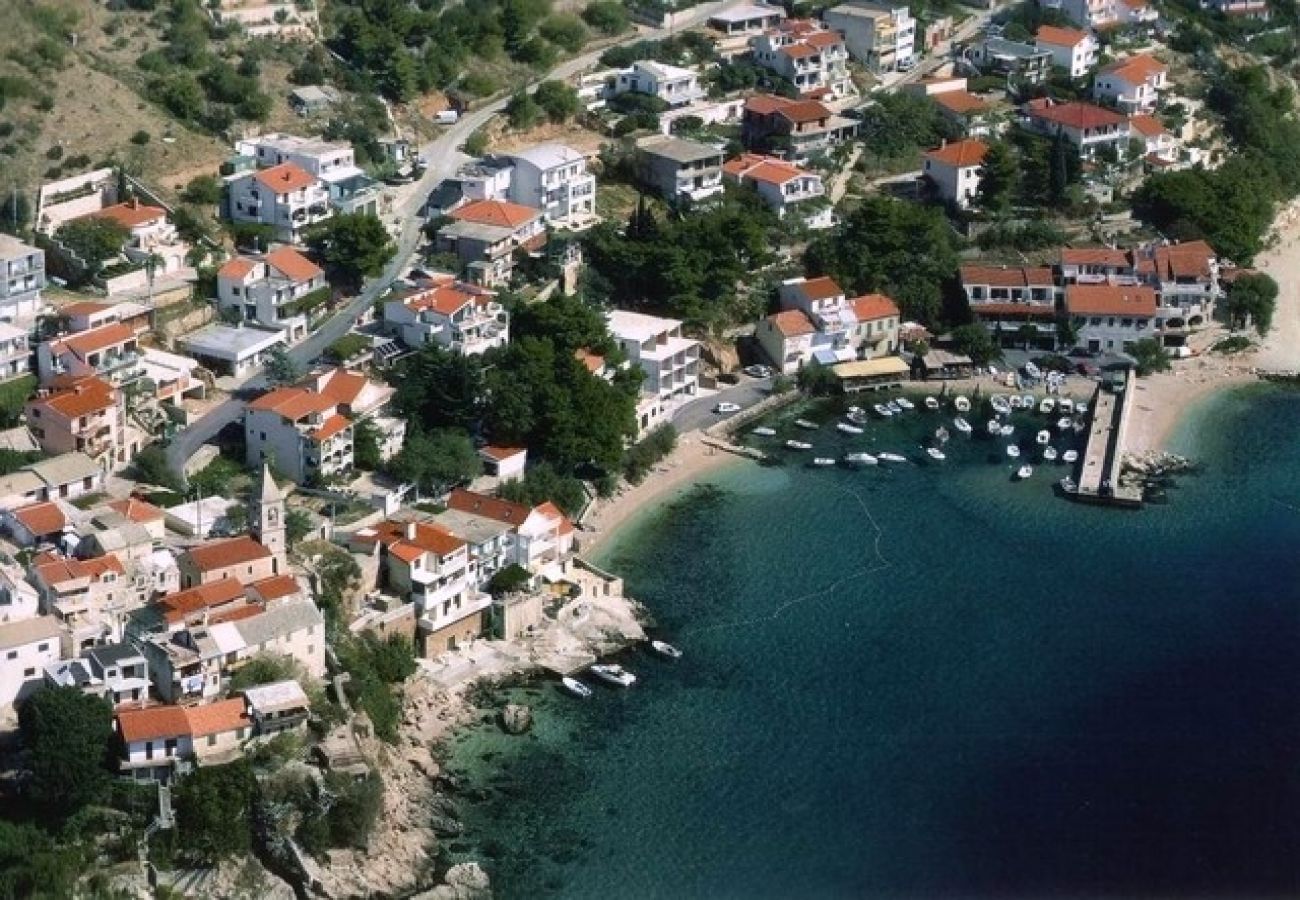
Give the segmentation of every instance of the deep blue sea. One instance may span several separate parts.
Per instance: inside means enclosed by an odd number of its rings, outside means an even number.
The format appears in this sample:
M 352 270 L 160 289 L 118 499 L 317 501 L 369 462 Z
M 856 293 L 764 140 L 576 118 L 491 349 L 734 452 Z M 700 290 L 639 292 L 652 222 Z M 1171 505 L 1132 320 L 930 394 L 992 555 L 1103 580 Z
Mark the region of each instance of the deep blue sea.
M 679 500 L 649 512 L 602 554 L 686 657 L 673 663 L 634 649 L 621 660 L 641 677 L 632 690 L 599 689 L 590 701 L 575 700 L 547 681 L 514 692 L 538 710 L 538 728 L 519 739 L 479 726 L 455 742 L 450 765 L 488 795 L 466 809 L 467 834 L 457 856 L 484 860 L 500 898 L 761 898 L 1300 895 L 1300 391 L 1254 387 L 1215 397 L 1189 413 L 1175 444 L 1205 465 L 1168 492 L 1169 503 L 1131 512 L 1077 506 L 1055 497 L 1050 484 L 1066 470 L 1040 466 L 1030 481 L 1015 483 L 999 443 L 953 437 L 946 464 L 854 470 L 736 464 Z M 827 426 L 809 438 L 821 449 L 895 449 L 919 459 L 918 442 L 946 417 L 913 412 L 902 424 L 873 423 L 864 437 L 846 439 Z M 1028 447 L 1041 418 L 1019 418 L 1017 436 Z

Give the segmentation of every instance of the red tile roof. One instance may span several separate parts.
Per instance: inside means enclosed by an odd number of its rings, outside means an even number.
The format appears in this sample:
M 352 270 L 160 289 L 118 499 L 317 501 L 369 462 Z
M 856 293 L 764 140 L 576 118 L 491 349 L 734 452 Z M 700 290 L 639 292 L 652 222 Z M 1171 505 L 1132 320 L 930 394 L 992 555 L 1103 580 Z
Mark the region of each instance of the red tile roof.
M 270 550 L 249 536 L 239 536 L 191 548 L 185 553 L 199 572 L 208 572 L 244 563 L 270 558 L 272 554 Z
M 334 414 L 325 420 L 323 424 L 311 433 L 311 438 L 316 441 L 324 441 L 346 430 L 351 425 L 350 420 L 340 414 Z
M 817 329 L 804 311 L 798 309 L 781 311 L 768 317 L 768 322 L 786 338 L 800 336 L 814 333 Z
M 1050 44 L 1056 46 L 1074 47 L 1088 38 L 1088 32 L 1078 29 L 1045 25 L 1041 25 L 1037 31 L 1035 36 L 1038 43 Z
M 129 326 L 120 322 L 116 322 L 93 328 L 59 339 L 55 343 L 72 350 L 83 360 L 91 353 L 113 347 L 136 338 L 136 332 Z
M 939 148 L 929 151 L 925 155 L 927 159 L 957 168 L 975 167 L 981 165 L 988 150 L 988 145 L 982 141 L 974 139 L 968 139 L 949 143 Z
M 165 519 L 164 511 L 151 503 L 135 498 L 126 499 L 111 501 L 106 504 L 109 508 L 115 510 L 131 521 L 142 524 Z
M 988 103 L 976 95 L 965 90 L 952 90 L 929 95 L 932 101 L 957 115 L 964 116 L 985 112 L 990 108 Z
M 493 519 L 507 524 L 518 525 L 523 523 L 531 513 L 530 509 L 526 506 L 483 494 L 472 492 L 459 488 L 452 491 L 448 500 L 448 507 L 457 511 L 471 513 Z
M 1162 123 L 1152 115 L 1134 115 L 1129 118 L 1129 123 L 1132 130 L 1145 137 L 1155 137 L 1168 133 Z
M 61 507 L 52 501 L 32 504 L 13 510 L 11 515 L 21 523 L 29 532 L 38 537 L 61 531 L 69 523 Z
M 462 308 L 474 302 L 487 302 L 481 292 L 470 290 L 467 286 L 451 285 L 444 285 L 412 294 L 403 301 L 406 306 L 415 311 L 430 309 L 449 317 Z
M 1074 101 L 1062 103 L 1052 103 L 1047 99 L 1031 101 L 1028 105 L 1028 112 L 1031 117 L 1048 121 L 1067 127 L 1083 130 L 1087 130 L 1122 124 L 1126 121 L 1124 117 L 1117 113 L 1092 104 Z
M 249 590 L 254 591 L 264 600 L 268 601 L 296 595 L 302 593 L 302 587 L 295 578 L 287 574 L 280 574 L 253 582 L 248 586 Z
M 480 448 L 480 453 L 487 456 L 496 461 L 500 461 L 512 458 L 527 452 L 526 448 L 520 447 L 496 446 L 488 445 Z
M 370 381 L 362 374 L 341 368 L 336 368 L 328 373 L 326 382 L 318 389 L 321 395 L 328 398 L 341 405 L 350 405 L 355 402 Z
M 241 256 L 236 256 L 222 265 L 217 272 L 218 277 L 233 280 L 243 280 L 253 271 L 257 264 L 255 260 Z
M 724 172 L 738 178 L 767 183 L 781 185 L 807 174 L 797 166 L 775 157 L 752 154 L 744 154 L 724 164 Z
M 1155 317 L 1157 308 L 1156 295 L 1152 288 L 1143 286 L 1085 285 L 1074 284 L 1066 287 L 1066 303 L 1070 314 L 1140 317 Z
M 513 203 L 495 200 L 480 200 L 471 202 L 451 212 L 450 216 L 455 220 L 487 225 L 516 229 L 536 219 L 540 214 L 539 210 Z
M 245 703 L 243 698 L 233 698 L 199 706 L 187 707 L 185 711 L 189 726 L 189 734 L 196 738 L 235 730 L 248 727 L 252 722 L 245 713 Z
M 806 43 L 818 48 L 825 48 L 840 45 L 844 43 L 843 38 L 837 33 L 833 31 L 819 31 L 807 35 L 804 39 Z
M 828 276 L 813 277 L 793 286 L 810 299 L 817 300 L 828 299 L 843 295 L 844 291 L 833 279 Z
M 575 358 L 585 366 L 590 373 L 595 374 L 601 371 L 605 365 L 605 361 L 604 357 L 589 350 L 584 348 L 579 348 L 574 351 Z
M 296 422 L 312 414 L 322 413 L 335 407 L 335 401 L 324 395 L 298 387 L 281 387 L 267 393 L 248 404 L 248 409 L 262 411 L 272 411 L 291 421 Z
M 166 217 L 166 212 L 163 208 L 141 204 L 136 198 L 126 202 L 106 207 L 83 218 L 100 218 L 109 219 L 128 229 L 151 223 Z
M 98 301 L 77 301 L 58 308 L 57 312 L 61 316 L 71 317 L 76 316 L 88 316 L 112 309 L 115 304 Z
M 1217 255 L 1214 250 L 1206 241 L 1193 241 L 1157 247 L 1152 256 L 1153 272 L 1164 281 L 1171 281 L 1177 278 L 1192 279 L 1208 279 L 1211 275 L 1212 268 L 1211 264 Z
M 819 50 L 804 42 L 797 42 L 782 47 L 778 52 L 793 59 L 798 59 L 809 58 L 818 55 Z
M 900 310 L 896 303 L 888 296 L 881 294 L 868 294 L 852 299 L 856 319 L 861 322 L 900 316 Z
M 312 261 L 292 247 L 284 246 L 276 248 L 266 255 L 266 260 L 269 265 L 280 272 L 286 277 L 295 282 L 307 282 L 323 275 L 323 270 Z
M 243 600 L 245 595 L 243 586 L 236 579 L 223 579 L 164 596 L 155 603 L 166 622 L 173 624 L 180 622 L 199 612 Z
M 123 709 L 117 712 L 118 727 L 124 741 L 128 743 L 186 736 L 196 738 L 250 727 L 251 721 L 245 713 L 245 701 L 241 698 L 232 698 L 203 705 L 186 707 L 166 705 L 137 709 Z
M 116 576 L 125 575 L 125 570 L 119 559 L 112 554 L 85 560 L 63 557 L 48 552 L 34 557 L 33 564 L 38 576 L 46 585 L 53 586 L 82 579 L 88 579 L 93 582 L 101 581 L 110 573 Z
M 960 278 L 963 285 L 986 285 L 996 287 L 1049 287 L 1054 285 L 1054 277 L 1051 269 L 1044 267 L 1000 267 L 977 265 L 962 265 L 960 269 Z
M 466 546 L 466 542 L 457 537 L 449 530 L 439 525 L 425 522 L 403 522 L 388 520 L 375 526 L 378 541 L 386 547 L 391 555 L 409 563 L 429 552 L 440 558 L 447 556 Z
M 313 185 L 317 178 L 293 162 L 286 162 L 257 172 L 254 177 L 263 185 L 279 194 L 292 192 L 304 189 Z
M 810 122 L 828 118 L 832 115 L 830 110 L 820 102 L 813 100 L 795 100 L 769 95 L 760 94 L 748 98 L 745 105 L 746 111 L 761 115 L 777 114 L 794 123 Z
M 110 384 L 95 376 L 84 376 L 58 381 L 55 390 L 43 397 L 32 398 L 29 402 L 29 408 L 45 407 L 54 410 L 67 419 L 75 419 L 115 407 L 117 403 L 117 391 Z
M 1140 54 L 1113 62 L 1101 70 L 1106 73 L 1122 79 L 1131 84 L 1145 81 L 1168 71 L 1168 67 L 1149 54 Z
M 1079 265 L 1102 266 L 1121 268 L 1131 267 L 1131 262 L 1126 251 L 1114 248 L 1100 247 L 1102 248 L 1062 248 L 1061 253 L 1061 265 Z

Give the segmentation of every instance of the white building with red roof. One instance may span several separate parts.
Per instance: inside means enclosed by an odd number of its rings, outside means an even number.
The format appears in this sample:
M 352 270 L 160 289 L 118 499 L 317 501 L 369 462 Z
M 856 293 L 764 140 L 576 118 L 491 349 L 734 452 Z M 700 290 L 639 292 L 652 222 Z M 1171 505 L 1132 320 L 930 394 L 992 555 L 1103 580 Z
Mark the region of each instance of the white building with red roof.
M 742 114 L 742 141 L 748 149 L 759 151 L 779 151 L 794 162 L 804 164 L 814 154 L 828 151 L 857 133 L 858 121 L 838 115 L 818 100 L 804 99 L 796 100 L 759 93 L 747 99 Z
M 1149 285 L 1108 284 L 1071 284 L 1064 289 L 1066 310 L 1078 333 L 1077 344 L 1094 352 L 1107 351 L 1128 351 L 1136 341 L 1146 338 L 1157 338 L 1156 319 L 1158 306 L 1156 293 Z
M 272 229 L 274 239 L 290 243 L 299 242 L 305 229 L 333 214 L 328 186 L 320 179 L 295 162 L 284 162 L 264 169 L 244 170 L 226 177 L 228 213 L 231 220 L 237 224 L 267 225 Z
M 808 19 L 789 19 L 750 40 L 751 54 L 754 62 L 791 82 L 802 97 L 837 100 L 857 95 L 848 71 L 848 51 L 843 37 L 838 33 Z
M 24 407 L 29 428 L 45 452 L 52 454 L 83 452 L 107 472 L 126 464 L 140 447 L 143 438 L 136 430 L 127 427 L 123 393 L 107 381 L 94 375 L 70 376 L 58 375 L 40 388 Z
M 82 300 L 58 307 L 57 314 L 60 321 L 66 321 L 68 332 L 78 333 L 117 323 L 129 326 L 138 336 L 152 329 L 152 308 L 132 301 L 106 301 Z
M 477 285 L 447 279 L 427 284 L 385 302 L 383 312 L 385 327 L 407 346 L 416 349 L 432 342 L 459 354 L 476 355 L 506 344 L 509 338 L 509 316 L 493 292 Z
M 881 75 L 896 71 L 908 71 L 914 66 L 916 55 L 916 22 L 906 5 L 879 3 L 846 3 L 824 10 L 822 17 L 827 25 L 844 36 L 848 52 L 874 74 Z
M 758 154 L 743 154 L 723 164 L 724 177 L 736 183 L 745 185 L 756 191 L 766 204 L 783 219 L 789 214 L 799 218 L 808 229 L 832 228 L 836 223 L 833 207 L 827 198 L 824 182 L 820 174 L 808 171 L 776 157 Z
M 247 465 L 260 468 L 266 462 L 297 483 L 326 478 L 350 471 L 353 464 L 353 443 L 352 422 L 341 410 L 337 399 L 308 387 L 295 386 L 276 388 L 246 405 L 244 417 Z
M 1039 342 L 1055 347 L 1058 307 L 1063 295 L 1051 267 L 1019 266 L 1015 267 L 968 264 L 960 267 L 959 278 L 973 316 L 999 338 L 1014 334 L 1019 336 L 1026 324 L 1037 330 Z
M 1130 136 L 1130 126 L 1126 117 L 1114 111 L 1088 103 L 1079 101 L 1057 102 L 1046 97 L 1028 102 L 1025 107 L 1028 125 L 1033 130 L 1050 137 L 1062 135 L 1078 149 L 1080 156 L 1091 159 L 1102 148 L 1111 148 L 1120 158 Z
M 437 245 L 440 251 L 456 253 L 471 282 L 490 287 L 507 283 L 512 273 L 516 250 L 539 250 L 546 242 L 545 218 L 541 210 L 502 200 L 485 199 L 472 201 L 450 212 L 452 222 L 440 228 L 437 234 Z
M 1160 91 L 1168 86 L 1168 67 L 1150 54 L 1138 54 L 1114 61 L 1101 69 L 1094 78 L 1093 93 L 1094 98 L 1130 114 L 1153 111 L 1157 105 Z
M 560 575 L 560 564 L 566 561 L 574 550 L 575 531 L 572 521 L 553 503 L 548 501 L 533 507 L 462 489 L 451 491 L 446 504 L 449 511 L 494 521 L 508 527 L 507 560 L 537 575 L 554 580 Z
M 118 761 L 119 773 L 136 781 L 169 782 L 182 764 L 218 764 L 238 758 L 242 754 L 241 744 L 253 735 L 254 725 L 242 696 L 195 706 L 162 705 L 120 710 L 115 714 L 114 726 L 121 745 L 121 755 Z
M 40 595 L 42 610 L 56 618 L 64 629 L 67 655 L 75 656 L 85 649 L 100 643 L 120 641 L 123 636 L 128 614 L 143 606 L 149 600 L 149 591 L 133 584 L 122 561 L 113 554 L 82 560 L 47 551 L 36 555 L 28 565 L 29 579 Z
M 1053 66 L 1063 70 L 1072 78 L 1082 78 L 1096 65 L 1099 51 L 1099 42 L 1090 30 L 1046 25 L 1041 25 L 1035 34 L 1035 44 L 1037 48 L 1051 53 Z
M 978 192 L 983 162 L 989 146 L 976 138 L 950 142 L 945 142 L 939 147 L 924 153 L 923 175 L 932 183 L 939 198 L 960 208 L 967 208 Z
M 222 265 L 217 274 L 218 307 L 227 317 L 284 330 L 287 343 L 293 344 L 307 335 L 309 313 L 324 307 L 330 296 L 323 269 L 292 247 L 280 246 L 265 254 L 236 256 Z
M 829 276 L 812 278 L 801 277 L 783 281 L 779 289 L 779 300 L 782 310 L 759 321 L 755 338 L 781 373 L 792 374 L 811 362 L 827 365 L 891 355 L 898 350 L 899 309 L 892 299 L 880 294 L 851 297 Z
M 1159 19 L 1158 13 L 1147 0 L 1063 0 L 1058 7 L 1079 27 L 1099 29 L 1125 25 L 1150 25 Z
M 396 388 L 383 383 L 372 381 L 363 374 L 339 367 L 310 374 L 301 384 L 335 401 L 341 413 L 354 422 L 366 421 L 371 423 L 377 433 L 380 458 L 387 461 L 401 450 L 407 430 L 407 420 L 394 415 L 391 407 Z
M 180 238 L 175 226 L 169 222 L 167 209 L 143 203 L 135 198 L 107 206 L 79 218 L 113 221 L 128 233 L 121 252 L 130 262 L 142 265 L 152 257 L 155 261 L 155 277 L 178 272 L 187 268 L 186 257 L 191 247 Z
M 1132 141 L 1140 144 L 1144 159 L 1150 167 L 1164 169 L 1178 165 L 1180 161 L 1181 142 L 1154 116 L 1147 114 L 1130 116 L 1129 122 Z
M 124 385 L 141 377 L 139 336 L 134 328 L 120 321 L 72 334 L 63 335 L 41 343 L 37 349 L 37 373 L 42 382 L 47 382 L 57 376 L 98 376 L 115 385 Z

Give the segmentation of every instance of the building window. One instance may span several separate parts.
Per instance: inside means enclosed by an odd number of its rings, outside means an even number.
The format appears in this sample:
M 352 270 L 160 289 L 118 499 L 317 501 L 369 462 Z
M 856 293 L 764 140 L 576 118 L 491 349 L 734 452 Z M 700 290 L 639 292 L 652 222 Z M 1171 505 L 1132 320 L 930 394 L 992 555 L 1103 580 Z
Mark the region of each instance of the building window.
M 7 660 L 12 660 L 17 658 L 18 654 L 16 650 L 11 650 L 7 652 L 6 657 Z
M 36 673 L 36 669 L 34 668 L 25 668 L 23 678 L 30 678 L 34 677 Z
M 38 645 L 38 652 L 47 652 L 49 648 L 49 643 L 42 643 Z
M 208 736 L 207 741 L 207 747 L 214 747 L 216 744 L 217 736 L 214 734 Z

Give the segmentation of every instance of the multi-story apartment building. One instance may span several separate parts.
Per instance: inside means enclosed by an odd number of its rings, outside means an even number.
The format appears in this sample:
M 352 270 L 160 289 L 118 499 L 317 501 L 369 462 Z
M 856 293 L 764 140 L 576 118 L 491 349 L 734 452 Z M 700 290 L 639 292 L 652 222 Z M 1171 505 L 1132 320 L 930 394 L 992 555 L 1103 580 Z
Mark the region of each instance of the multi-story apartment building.
M 791 82 L 802 96 L 815 99 L 839 99 L 856 94 L 848 69 L 848 51 L 843 37 L 837 32 L 826 30 L 808 20 L 787 20 L 779 26 L 751 39 L 751 54 L 756 63 Z
M 605 96 L 615 96 L 630 92 L 645 94 L 658 98 L 672 108 L 688 105 L 704 98 L 707 94 L 700 84 L 698 73 L 693 70 L 655 61 L 644 60 L 635 62 L 629 69 L 620 71 L 609 77 L 604 89 Z
M 849 53 L 876 75 L 912 68 L 915 62 L 916 22 L 905 5 L 866 3 L 854 3 L 836 6 L 823 12 L 823 19 L 827 26 L 844 35 L 845 43 Z
M 0 322 L 23 324 L 32 322 L 43 307 L 41 292 L 45 285 L 45 259 L 43 250 L 26 244 L 7 234 L 0 234 Z
M 508 194 L 510 201 L 542 212 L 548 222 L 556 225 L 573 226 L 588 224 L 595 218 L 596 177 L 588 171 L 587 159 L 580 153 L 562 144 L 542 144 L 520 151 L 508 157 L 513 167 Z
M 766 354 L 783 373 L 791 374 L 811 362 L 827 365 L 889 355 L 897 351 L 900 312 L 891 298 L 876 294 L 850 298 L 833 279 L 825 276 L 811 279 L 803 277 L 785 280 L 778 289 L 781 311 L 760 321 L 756 329 L 756 338 Z
M 391 407 L 396 388 L 383 383 L 372 381 L 361 374 L 342 368 L 334 368 L 312 374 L 302 381 L 302 385 L 335 401 L 339 412 L 354 422 L 367 421 L 375 426 L 381 459 L 387 460 L 399 452 L 404 441 L 407 425 L 406 419 L 394 416 Z
M 742 140 L 750 150 L 777 153 L 803 165 L 815 153 L 827 151 L 857 133 L 857 121 L 836 115 L 820 102 L 812 100 L 794 100 L 761 94 L 746 99 L 742 120 Z
M 1128 114 L 1151 112 L 1157 105 L 1160 91 L 1166 88 L 1168 67 L 1149 54 L 1139 54 L 1115 61 L 1102 68 L 1095 77 L 1093 88 L 1093 97 Z
M 429 343 L 435 343 L 457 353 L 476 355 L 506 344 L 509 336 L 509 316 L 493 292 L 477 286 L 460 282 L 448 282 L 419 288 L 384 304 L 384 320 L 387 327 L 409 347 L 418 348 Z
M 1099 43 L 1091 31 L 1087 30 L 1044 25 L 1039 27 L 1035 35 L 1035 45 L 1038 49 L 1050 52 L 1053 66 L 1064 71 L 1072 78 L 1081 78 L 1086 76 L 1098 60 Z
M 832 205 L 826 197 L 825 187 L 821 176 L 774 157 L 756 154 L 743 154 L 723 166 L 726 177 L 755 190 L 767 205 L 775 211 L 780 219 L 790 215 L 800 219 L 807 228 L 816 229 L 832 227 L 836 222 Z
M 1149 25 L 1157 21 L 1159 17 L 1158 12 L 1145 0 L 1053 0 L 1051 6 L 1058 8 L 1078 26 L 1093 29 L 1112 27 L 1119 25 Z
M 34 557 L 29 567 L 29 576 L 41 597 L 43 611 L 55 617 L 62 626 L 67 656 L 76 656 L 93 646 L 122 640 L 128 615 L 146 602 L 147 595 L 132 583 L 121 560 L 114 554 L 83 560 L 46 552 Z
M 248 714 L 244 698 L 236 697 L 195 706 L 166 705 L 121 710 L 115 715 L 114 726 L 121 745 L 121 755 L 117 762 L 119 774 L 134 781 L 167 783 L 186 766 L 228 762 L 240 756 L 241 744 L 253 734 L 253 723 Z
M 508 560 L 533 574 L 552 579 L 557 576 L 561 565 L 574 550 L 574 525 L 551 501 L 532 507 L 510 502 L 472 491 L 457 488 L 447 498 L 448 510 L 466 516 L 473 516 L 509 526 L 507 553 Z
M 51 615 L 0 624 L 0 709 L 12 709 L 13 705 L 40 688 L 43 683 L 45 667 L 59 660 L 62 654 L 60 641 L 61 629 L 59 622 Z
M 962 266 L 958 275 L 973 316 L 1000 339 L 1023 339 L 1022 330 L 1027 323 L 1038 333 L 1037 341 L 1055 347 L 1059 304 L 1064 296 L 1050 267 L 1000 267 L 972 264 Z
M 519 250 L 537 250 L 546 244 L 547 236 L 544 217 L 540 210 L 514 203 L 496 200 L 479 200 L 460 206 L 450 213 L 451 222 L 437 232 L 437 246 L 441 251 L 455 252 L 464 267 L 469 280 L 475 284 L 492 287 L 508 283 L 513 271 L 515 253 Z
M 228 194 L 228 214 L 233 222 L 271 226 L 275 240 L 298 243 L 305 229 L 333 214 L 329 185 L 294 162 L 285 162 L 265 169 L 239 172 L 226 178 Z
M 80 452 L 91 458 L 106 472 L 128 462 L 134 454 L 138 441 L 128 433 L 122 392 L 98 376 L 61 376 L 52 380 L 27 402 L 25 412 L 29 427 L 45 452 L 53 454 Z
M 707 23 L 720 57 L 728 59 L 748 51 L 751 38 L 779 25 L 786 15 L 782 7 L 763 4 L 746 3 L 719 10 L 710 16 Z
M 698 392 L 699 358 L 699 342 L 682 336 L 680 321 L 615 309 L 608 314 L 608 327 L 615 340 L 619 343 L 631 364 L 639 367 L 644 374 L 641 397 L 636 410 L 638 431 L 643 433 L 669 420 L 673 412 Z
M 1092 158 L 1101 150 L 1108 149 L 1120 159 L 1130 136 L 1130 128 L 1127 119 L 1118 113 L 1092 104 L 1074 101 L 1058 103 L 1048 98 L 1042 98 L 1026 103 L 1026 123 L 1030 129 L 1050 137 L 1060 133 L 1076 147 L 1081 157 Z
M 699 202 L 722 193 L 724 189 L 722 173 L 723 152 L 715 147 L 695 141 L 661 135 L 654 135 L 637 141 L 636 163 L 639 180 L 669 202 Z
M 309 296 L 327 299 L 329 289 L 322 269 L 295 249 L 285 246 L 258 256 L 238 256 L 226 262 L 217 272 L 218 304 L 223 313 L 236 314 L 243 320 L 285 330 L 288 343 L 294 343 L 307 335 L 307 310 L 303 309 L 304 299 Z
M 940 147 L 925 153 L 923 171 L 926 178 L 932 183 L 939 198 L 960 208 L 967 208 L 978 192 L 981 169 L 988 147 L 984 142 L 973 138 L 959 141 L 945 142 Z
M 1087 284 L 1070 284 L 1065 289 L 1066 310 L 1077 331 L 1077 344 L 1091 351 L 1128 351 L 1137 340 L 1157 337 L 1156 320 L 1158 305 L 1155 290 L 1145 285 Z
M 1000 37 L 987 37 L 972 45 L 966 52 L 966 58 L 984 74 L 1004 75 L 1029 84 L 1038 84 L 1046 81 L 1050 73 L 1053 57 L 1050 51 L 1029 43 L 1008 40 Z
M 83 217 L 109 220 L 122 227 L 128 235 L 122 249 L 123 255 L 133 263 L 142 264 L 151 257 L 157 263 L 155 275 L 171 274 L 185 268 L 189 245 L 182 241 L 174 225 L 169 222 L 167 211 L 163 208 L 142 203 L 137 199 L 132 199 L 109 206 Z
M 352 422 L 340 412 L 338 402 L 331 397 L 303 387 L 280 387 L 247 404 L 244 417 L 247 465 L 258 466 L 269 463 L 295 482 L 303 483 L 313 479 L 327 478 L 350 471 L 353 463 Z
M 139 337 L 133 328 L 119 321 L 84 331 L 52 339 L 39 345 L 37 349 L 37 370 L 42 383 L 60 376 L 83 377 L 96 376 L 116 386 L 124 386 L 142 377 Z
M 88 648 L 82 656 L 61 660 L 45 667 L 44 678 L 52 686 L 75 687 L 92 696 L 104 697 L 114 706 L 130 703 L 143 703 L 148 700 L 150 684 L 147 659 L 132 642 L 125 641 L 117 643 L 104 644 Z
M 29 341 L 29 332 L 25 329 L 0 321 L 0 382 L 8 381 L 29 374 L 31 353 Z
M 380 214 L 381 185 L 368 176 L 356 165 L 354 149 L 350 144 L 276 133 L 237 142 L 236 151 L 241 157 L 252 158 L 258 167 L 272 167 L 292 163 L 316 177 L 327 190 L 331 206 L 339 212 Z

